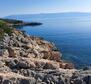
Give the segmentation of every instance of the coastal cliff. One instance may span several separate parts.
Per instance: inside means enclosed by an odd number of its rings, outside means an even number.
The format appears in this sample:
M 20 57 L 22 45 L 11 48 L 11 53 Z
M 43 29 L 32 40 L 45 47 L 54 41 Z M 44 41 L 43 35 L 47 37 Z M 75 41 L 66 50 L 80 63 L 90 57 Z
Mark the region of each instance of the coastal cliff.
M 65 62 L 61 59 L 62 55 L 62 53 L 60 53 L 54 44 L 44 40 L 44 39 L 38 37 L 30 36 L 26 35 L 24 32 L 17 30 L 13 28 L 11 33 L 4 32 L 3 37 L 0 41 L 0 84 L 91 84 L 91 71 L 89 70 L 79 70 L 75 69 L 73 64 Z

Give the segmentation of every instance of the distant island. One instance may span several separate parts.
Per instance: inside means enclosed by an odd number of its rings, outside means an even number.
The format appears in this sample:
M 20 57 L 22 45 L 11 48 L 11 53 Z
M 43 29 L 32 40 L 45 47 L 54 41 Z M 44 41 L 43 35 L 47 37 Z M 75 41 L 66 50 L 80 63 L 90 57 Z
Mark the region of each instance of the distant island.
M 34 20 L 43 18 L 47 19 L 48 17 L 52 18 L 56 17 L 60 18 L 64 17 L 74 17 L 74 16 L 78 17 L 76 16 L 81 17 L 79 16 L 84 17 L 91 16 L 91 13 L 79 12 L 64 12 L 62 13 L 47 13 L 33 14 L 26 14 L 16 15 L 12 15 L 4 17 L 4 18 L 13 19 L 18 19 L 16 18 L 23 20 L 27 18 L 29 21 L 30 17 L 32 20 L 34 17 Z M 60 16 L 61 16 L 62 17 L 60 17 Z

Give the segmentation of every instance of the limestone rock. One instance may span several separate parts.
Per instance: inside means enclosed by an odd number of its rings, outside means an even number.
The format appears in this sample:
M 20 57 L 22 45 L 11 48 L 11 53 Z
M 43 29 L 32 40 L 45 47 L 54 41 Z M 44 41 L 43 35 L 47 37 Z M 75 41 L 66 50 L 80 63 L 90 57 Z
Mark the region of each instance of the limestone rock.
M 15 54 L 13 49 L 9 47 L 8 49 L 9 55 L 9 57 L 15 57 Z
M 61 57 L 62 55 L 55 46 L 54 44 L 44 40 L 43 39 L 39 37 L 29 36 L 26 35 L 22 32 L 18 30 L 14 29 L 11 35 L 5 34 L 4 40 L 0 42 L 0 49 L 2 50 L 3 54 L 4 55 L 0 56 L 0 84 L 70 84 L 71 82 L 75 84 L 78 83 L 90 83 L 90 77 L 88 77 L 89 71 L 87 75 L 86 72 L 82 72 L 82 73 L 77 70 L 72 69 L 74 68 L 72 64 L 62 61 Z M 76 76 L 73 75 L 74 72 L 79 74 Z M 84 73 L 85 73 L 85 77 L 84 74 Z M 75 72 L 76 71 L 78 72 Z

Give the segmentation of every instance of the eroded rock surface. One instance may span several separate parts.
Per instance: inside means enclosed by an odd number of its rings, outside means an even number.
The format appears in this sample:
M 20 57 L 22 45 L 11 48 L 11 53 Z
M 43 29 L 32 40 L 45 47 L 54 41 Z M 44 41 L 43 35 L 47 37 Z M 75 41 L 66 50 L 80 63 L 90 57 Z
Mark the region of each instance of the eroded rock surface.
M 5 33 L 4 38 L 1 42 L 0 40 L 0 84 L 91 84 L 91 71 L 89 70 L 87 70 L 83 71 L 74 69 L 74 68 L 73 64 L 62 61 L 61 57 L 62 55 L 55 46 L 54 44 L 44 40 L 42 38 L 29 36 L 20 31 L 14 29 L 13 33 L 10 35 L 9 35 Z

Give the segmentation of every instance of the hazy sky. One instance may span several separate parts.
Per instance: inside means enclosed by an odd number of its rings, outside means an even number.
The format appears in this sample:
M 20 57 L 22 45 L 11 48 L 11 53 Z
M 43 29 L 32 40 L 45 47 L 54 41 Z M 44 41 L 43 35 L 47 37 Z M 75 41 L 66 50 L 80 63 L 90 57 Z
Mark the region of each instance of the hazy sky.
M 0 17 L 9 15 L 18 14 L 24 14 L 39 13 L 44 13 L 59 12 L 91 12 L 91 0 L 0 0 Z

